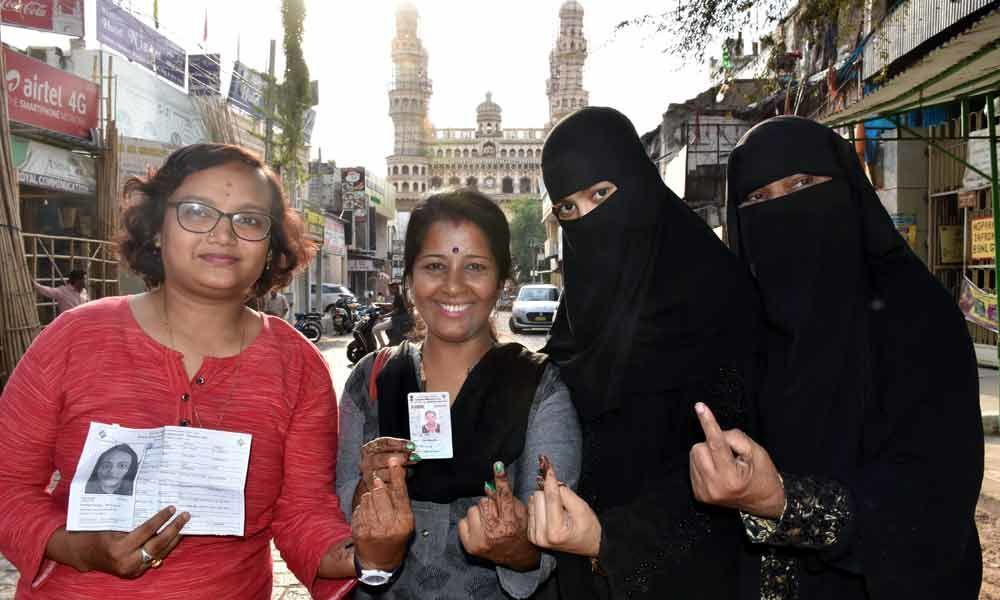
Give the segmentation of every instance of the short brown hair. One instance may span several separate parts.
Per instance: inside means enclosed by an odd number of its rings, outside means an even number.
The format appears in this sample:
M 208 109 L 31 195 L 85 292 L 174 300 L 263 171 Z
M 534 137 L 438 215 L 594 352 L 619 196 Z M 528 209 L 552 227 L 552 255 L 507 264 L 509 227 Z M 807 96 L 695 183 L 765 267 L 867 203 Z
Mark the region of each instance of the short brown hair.
M 167 200 L 190 175 L 210 168 L 237 163 L 259 171 L 266 177 L 272 199 L 270 213 L 274 223 L 270 233 L 269 244 L 270 260 L 251 291 L 253 296 L 260 297 L 272 289 L 285 287 L 291 280 L 295 271 L 308 265 L 316 250 L 315 244 L 305 238 L 301 218 L 288 202 L 279 178 L 259 157 L 243 148 L 233 145 L 205 143 L 186 146 L 173 152 L 155 173 L 145 178 L 132 177 L 124 184 L 123 195 L 127 204 L 122 216 L 118 244 L 119 253 L 130 269 L 142 278 L 148 287 L 153 288 L 162 284 L 165 276 L 161 254 L 154 241 L 163 224 Z

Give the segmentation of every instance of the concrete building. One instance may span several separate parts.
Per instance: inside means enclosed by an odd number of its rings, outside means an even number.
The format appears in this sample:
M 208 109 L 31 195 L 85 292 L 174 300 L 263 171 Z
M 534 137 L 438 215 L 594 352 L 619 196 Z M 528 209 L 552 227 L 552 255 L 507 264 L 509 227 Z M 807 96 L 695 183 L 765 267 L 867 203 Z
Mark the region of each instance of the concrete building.
M 393 154 L 387 158 L 387 181 L 395 193 L 399 210 L 408 211 L 423 197 L 436 190 L 458 187 L 472 187 L 490 195 L 503 207 L 508 200 L 519 197 L 540 198 L 541 150 L 547 132 L 551 125 L 570 112 L 587 105 L 589 96 L 583 86 L 582 72 L 587 53 L 587 44 L 583 34 L 583 9 L 578 2 L 571 0 L 561 6 L 559 32 L 550 56 L 550 77 L 546 84 L 550 116 L 549 123 L 537 128 L 503 128 L 502 109 L 488 91 L 476 110 L 476 126 L 468 128 L 434 128 L 428 120 L 428 108 L 433 89 L 428 68 L 428 56 L 419 37 L 417 11 L 409 5 L 400 9 L 396 17 L 396 35 L 392 43 L 394 77 L 389 89 L 390 113 L 395 129 Z

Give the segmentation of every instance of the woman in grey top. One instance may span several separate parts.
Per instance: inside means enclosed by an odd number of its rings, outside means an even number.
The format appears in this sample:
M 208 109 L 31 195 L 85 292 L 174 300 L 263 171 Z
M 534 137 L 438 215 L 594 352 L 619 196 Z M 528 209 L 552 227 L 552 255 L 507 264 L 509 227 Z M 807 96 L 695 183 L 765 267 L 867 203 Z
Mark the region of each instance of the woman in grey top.
M 510 271 L 509 228 L 502 212 L 490 199 L 476 192 L 464 190 L 431 196 L 413 211 L 406 231 L 404 284 L 422 323 L 423 344 L 409 343 L 362 360 L 349 378 L 340 403 L 340 430 L 336 487 L 348 519 L 373 480 L 389 478 L 388 464 L 405 461 L 416 531 L 404 563 L 392 571 L 390 582 L 375 586 L 361 585 L 357 596 L 377 595 L 388 598 L 525 598 L 533 595 L 554 571 L 555 560 L 528 542 L 526 501 L 535 487 L 540 454 L 559 464 L 564 483 L 575 487 L 580 467 L 580 430 L 574 406 L 555 366 L 517 344 L 498 344 L 489 318 Z M 411 435 L 409 397 L 416 392 L 447 392 L 450 405 L 450 423 L 437 410 L 442 439 L 451 436 L 453 459 L 421 459 L 410 438 L 423 437 L 419 430 L 426 410 L 421 407 Z

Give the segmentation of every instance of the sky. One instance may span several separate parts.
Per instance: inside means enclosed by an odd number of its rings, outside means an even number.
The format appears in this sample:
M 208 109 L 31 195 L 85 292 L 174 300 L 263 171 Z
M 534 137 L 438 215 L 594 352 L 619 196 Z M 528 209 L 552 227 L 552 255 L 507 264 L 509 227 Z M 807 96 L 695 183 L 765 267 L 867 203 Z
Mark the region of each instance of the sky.
M 430 102 L 430 119 L 435 127 L 475 127 L 475 109 L 489 90 L 502 109 L 505 127 L 543 127 L 549 118 L 544 86 L 548 73 L 548 56 L 558 32 L 558 12 L 563 0 L 412 0 L 420 15 L 419 34 L 429 55 L 429 73 L 434 89 Z M 388 112 L 387 88 L 392 77 L 391 40 L 394 35 L 397 0 L 306 0 L 304 50 L 311 77 L 320 82 L 320 100 L 312 142 L 312 155 L 336 160 L 339 166 L 363 166 L 384 173 L 385 157 L 392 152 L 393 128 Z M 656 127 L 669 103 L 690 99 L 711 85 L 704 65 L 682 63 L 661 51 L 666 44 L 662 34 L 634 28 L 615 33 L 616 23 L 662 10 L 675 0 L 579 0 L 585 9 L 584 32 L 590 47 L 583 78 L 592 105 L 613 106 L 631 118 L 640 134 Z M 278 0 L 159 0 L 160 31 L 191 53 L 221 52 L 223 69 L 223 90 L 228 90 L 228 80 L 239 48 L 239 60 L 259 70 L 266 70 L 269 39 L 278 41 L 277 73 L 284 69 L 281 54 L 282 26 Z M 2 41 L 16 46 L 53 45 L 68 47 L 68 38 L 3 26 Z M 122 0 L 122 4 L 146 23 L 152 24 L 153 0 Z M 94 0 L 86 1 L 87 47 L 96 47 Z M 201 44 L 206 11 L 208 23 L 208 42 Z

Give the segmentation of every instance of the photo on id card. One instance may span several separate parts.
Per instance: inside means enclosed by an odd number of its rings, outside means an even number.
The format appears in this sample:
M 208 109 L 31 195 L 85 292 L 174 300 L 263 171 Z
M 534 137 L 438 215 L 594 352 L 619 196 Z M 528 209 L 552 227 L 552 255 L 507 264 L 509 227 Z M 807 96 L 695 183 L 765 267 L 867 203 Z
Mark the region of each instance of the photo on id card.
M 448 459 L 453 458 L 451 417 L 450 412 L 450 398 L 447 392 L 408 393 L 408 407 L 410 439 L 416 446 L 415 452 L 424 460 L 431 459 Z

